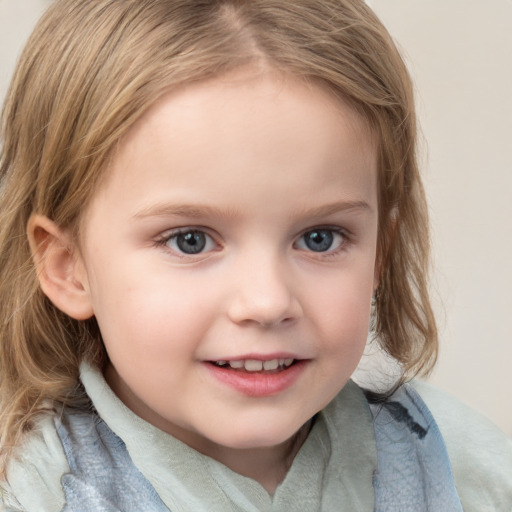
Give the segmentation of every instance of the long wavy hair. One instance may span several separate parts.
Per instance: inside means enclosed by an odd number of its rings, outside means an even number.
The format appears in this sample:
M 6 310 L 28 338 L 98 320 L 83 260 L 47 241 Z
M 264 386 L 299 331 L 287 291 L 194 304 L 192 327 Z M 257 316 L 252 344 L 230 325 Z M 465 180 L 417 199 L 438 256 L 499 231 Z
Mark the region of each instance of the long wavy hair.
M 39 22 L 20 59 L 3 110 L 1 134 L 3 145 L 0 160 L 0 441 L 0 473 L 4 471 L 11 448 L 19 444 L 21 435 L 32 427 L 35 416 L 55 404 L 75 401 L 79 362 L 85 359 L 100 367 L 107 361 L 96 320 L 76 321 L 61 312 L 41 293 L 26 234 L 27 222 L 33 213 L 45 215 L 62 228 L 76 230 L 83 210 L 94 193 L 114 147 L 148 108 L 172 87 L 223 74 L 239 67 L 262 63 L 299 78 L 315 81 L 348 103 L 364 118 L 379 143 L 379 223 L 378 246 L 380 277 L 374 321 L 375 334 L 383 349 L 401 364 L 404 378 L 430 370 L 437 356 L 437 333 L 428 293 L 429 240 L 427 209 L 416 157 L 416 121 L 412 87 L 408 71 L 388 32 L 362 0 L 56 0 Z

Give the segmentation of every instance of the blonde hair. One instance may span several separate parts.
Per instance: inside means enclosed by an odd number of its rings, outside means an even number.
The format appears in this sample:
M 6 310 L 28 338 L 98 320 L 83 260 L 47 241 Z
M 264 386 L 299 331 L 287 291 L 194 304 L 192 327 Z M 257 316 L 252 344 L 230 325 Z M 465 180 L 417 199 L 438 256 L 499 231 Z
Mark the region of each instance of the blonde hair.
M 19 443 L 21 434 L 30 428 L 34 416 L 55 402 L 72 402 L 78 378 L 78 363 L 84 358 L 101 367 L 106 357 L 95 319 L 79 322 L 64 315 L 41 292 L 26 235 L 27 220 L 35 212 L 47 216 L 64 229 L 76 229 L 83 209 L 95 191 L 111 151 L 139 117 L 170 88 L 261 61 L 291 75 L 320 83 L 352 106 L 363 116 L 379 142 L 379 228 L 378 250 L 381 273 L 375 316 L 375 333 L 384 350 L 402 364 L 405 377 L 430 370 L 437 355 L 437 335 L 427 287 L 429 248 L 427 209 L 416 160 L 416 124 L 412 87 L 408 72 L 389 34 L 364 2 L 355 0 L 90 0 L 57 0 L 42 18 L 24 50 L 7 97 L 2 120 L 3 147 L 0 162 L 0 310 L 3 314 L 0 329 L 0 471 L 4 471 L 9 449 Z

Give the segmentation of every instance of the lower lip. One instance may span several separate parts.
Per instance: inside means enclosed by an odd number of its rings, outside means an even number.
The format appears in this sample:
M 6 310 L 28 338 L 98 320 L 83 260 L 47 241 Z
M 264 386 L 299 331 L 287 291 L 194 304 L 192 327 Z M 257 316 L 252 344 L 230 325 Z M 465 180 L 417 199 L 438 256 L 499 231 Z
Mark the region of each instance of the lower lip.
M 238 392 L 253 397 L 267 397 L 276 395 L 283 392 L 293 385 L 306 368 L 307 361 L 299 361 L 281 372 L 272 374 L 244 372 L 217 366 L 210 363 L 205 363 L 209 370 L 218 381 L 234 389 Z

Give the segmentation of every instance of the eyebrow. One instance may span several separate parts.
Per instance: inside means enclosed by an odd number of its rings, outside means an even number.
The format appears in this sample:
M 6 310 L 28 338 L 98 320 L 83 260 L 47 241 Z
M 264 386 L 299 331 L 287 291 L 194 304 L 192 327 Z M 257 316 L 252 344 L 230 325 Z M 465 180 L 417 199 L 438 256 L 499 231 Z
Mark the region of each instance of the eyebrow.
M 232 209 L 223 209 L 216 207 L 204 205 L 160 203 L 144 208 L 132 216 L 131 220 L 140 220 L 151 217 L 176 217 L 199 218 L 232 218 L 236 216 L 236 211 Z M 336 202 L 306 210 L 300 211 L 300 215 L 306 217 L 322 217 L 346 211 L 362 211 L 371 212 L 372 208 L 366 201 L 344 201 Z
M 141 210 L 132 216 L 132 220 L 138 220 L 150 217 L 172 217 L 170 216 L 181 217 L 197 218 L 214 217 L 218 218 L 225 217 L 232 217 L 234 212 L 230 210 L 224 210 L 216 207 L 203 205 L 159 203 L 148 207 Z
M 359 211 L 372 212 L 372 208 L 367 202 L 360 200 L 352 201 L 348 200 L 346 201 L 336 202 L 331 204 L 323 205 L 319 207 L 307 210 L 303 212 L 305 216 L 312 217 L 321 217 L 331 215 L 337 213 L 348 211 Z

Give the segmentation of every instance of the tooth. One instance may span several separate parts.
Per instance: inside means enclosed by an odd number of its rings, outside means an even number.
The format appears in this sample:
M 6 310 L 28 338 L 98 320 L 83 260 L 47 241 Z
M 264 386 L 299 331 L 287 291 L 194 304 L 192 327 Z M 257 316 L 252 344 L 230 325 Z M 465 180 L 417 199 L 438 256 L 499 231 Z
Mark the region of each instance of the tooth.
M 229 361 L 229 364 L 231 368 L 236 369 L 240 369 L 244 367 L 244 361 L 242 360 L 236 360 L 234 361 Z
M 285 359 L 284 362 L 284 366 L 290 367 L 294 360 L 294 359 Z
M 219 366 L 225 366 L 227 363 L 227 361 L 219 360 L 221 361 L 217 361 L 216 364 Z
M 277 369 L 279 365 L 279 361 L 276 359 L 272 360 L 266 361 L 263 363 L 263 366 L 264 370 L 273 370 Z
M 247 371 L 254 372 L 261 371 L 263 368 L 263 363 L 262 361 L 254 360 L 250 360 L 250 359 L 245 361 L 245 368 Z

